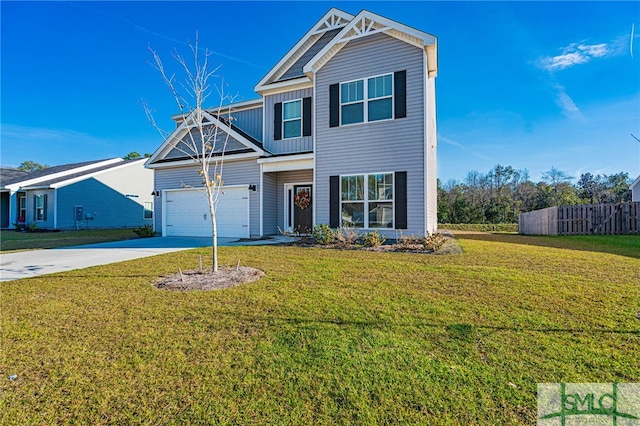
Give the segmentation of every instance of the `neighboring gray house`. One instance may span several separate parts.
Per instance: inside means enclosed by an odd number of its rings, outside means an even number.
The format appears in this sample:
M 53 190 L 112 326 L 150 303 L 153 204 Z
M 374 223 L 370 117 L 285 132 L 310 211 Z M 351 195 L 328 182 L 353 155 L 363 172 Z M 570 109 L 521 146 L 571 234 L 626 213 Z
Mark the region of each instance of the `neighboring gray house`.
M 136 227 L 153 223 L 153 172 L 143 167 L 146 159 L 128 160 L 115 158 L 111 159 L 56 166 L 33 172 L 21 173 L 14 170 L 2 169 L 0 185 L 2 228 L 15 228 L 16 224 L 29 226 L 34 223 L 38 228 L 51 229 L 79 229 Z
M 355 227 L 365 230 L 378 230 L 393 239 L 401 235 L 434 233 L 437 227 L 435 78 L 437 73 L 437 39 L 433 36 L 367 11 L 355 16 L 332 8 L 302 38 L 254 87 L 260 99 L 229 105 L 232 121 L 209 114 L 208 120 L 230 135 L 224 158 L 224 193 L 217 206 L 218 235 L 222 237 L 249 237 L 278 234 L 279 230 L 306 232 L 315 224 Z M 177 128 L 148 160 L 145 166 L 155 171 L 154 191 L 157 195 L 155 206 L 156 229 L 166 236 L 210 235 L 207 204 L 194 162 L 177 149 L 173 141 L 182 140 L 189 130 L 189 120 L 176 115 Z
M 640 176 L 638 176 L 633 182 L 630 186 L 630 189 L 632 193 L 632 200 L 633 202 L 640 201 Z

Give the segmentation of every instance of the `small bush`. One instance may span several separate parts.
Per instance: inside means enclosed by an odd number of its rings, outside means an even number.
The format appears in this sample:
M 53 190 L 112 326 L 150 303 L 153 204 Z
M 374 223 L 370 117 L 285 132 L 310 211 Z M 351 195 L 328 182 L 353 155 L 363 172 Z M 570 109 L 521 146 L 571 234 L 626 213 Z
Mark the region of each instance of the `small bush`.
M 335 237 L 338 242 L 347 245 L 354 245 L 358 239 L 359 234 L 356 228 L 346 227 L 344 226 L 335 230 Z
M 397 240 L 397 244 L 398 248 L 402 250 L 406 250 L 415 249 L 423 245 L 423 240 L 424 242 L 425 237 L 421 235 L 401 235 Z
M 382 234 L 377 230 L 375 231 L 366 233 L 361 236 L 361 240 L 366 247 L 377 247 L 383 244 L 386 240 L 386 236 Z
M 445 237 L 439 233 L 435 233 L 424 238 L 422 242 L 423 248 L 425 250 L 436 252 L 442 248 L 446 241 Z
M 312 236 L 318 244 L 325 245 L 333 243 L 335 240 L 335 234 L 334 230 L 330 228 L 328 224 L 319 224 L 321 225 L 316 224 L 313 228 Z
M 144 238 L 149 237 L 153 237 L 155 236 L 155 232 L 152 225 L 144 225 L 144 226 L 133 229 L 133 232 L 138 236 Z

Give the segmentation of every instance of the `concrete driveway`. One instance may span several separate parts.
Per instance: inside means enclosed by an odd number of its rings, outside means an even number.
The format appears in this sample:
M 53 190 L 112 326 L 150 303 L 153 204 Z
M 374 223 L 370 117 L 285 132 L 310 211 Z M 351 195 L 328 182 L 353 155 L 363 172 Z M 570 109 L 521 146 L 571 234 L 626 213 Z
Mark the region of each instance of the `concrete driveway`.
M 39 250 L 0 254 L 0 281 L 8 281 L 108 264 L 151 256 L 201 247 L 211 246 L 211 238 L 177 237 L 155 237 L 53 249 Z M 282 236 L 258 240 L 243 240 L 224 238 L 218 238 L 218 246 L 273 244 L 284 241 Z

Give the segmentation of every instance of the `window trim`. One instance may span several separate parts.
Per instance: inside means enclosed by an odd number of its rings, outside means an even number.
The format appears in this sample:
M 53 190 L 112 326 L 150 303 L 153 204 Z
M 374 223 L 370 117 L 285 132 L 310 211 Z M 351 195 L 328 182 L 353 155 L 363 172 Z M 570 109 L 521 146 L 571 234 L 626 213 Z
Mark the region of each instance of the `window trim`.
M 394 106 L 395 98 L 395 82 L 394 78 L 395 72 L 389 72 L 391 73 L 386 73 L 340 82 L 339 87 L 338 99 L 339 103 L 339 126 L 344 127 L 369 123 L 389 121 L 395 119 L 395 110 Z M 382 100 L 384 99 L 391 99 L 391 117 L 383 119 L 370 121 L 368 117 L 368 112 L 369 102 L 374 101 Z M 379 77 L 384 77 L 389 75 L 391 78 L 391 95 L 382 96 L 369 99 L 369 80 Z M 363 81 L 363 99 L 361 100 L 350 102 L 342 102 L 342 89 L 344 84 L 352 83 L 359 81 Z M 363 121 L 353 123 L 343 124 L 343 106 L 348 105 L 352 105 L 362 103 L 363 105 Z
M 153 219 L 154 207 L 153 202 L 151 201 L 144 201 L 143 208 L 143 219 L 148 220 L 149 220 Z M 147 211 L 148 213 L 149 211 L 150 215 L 148 218 L 146 215 Z M 150 208 L 147 208 L 148 203 L 150 206 Z
M 27 199 L 26 195 L 23 195 L 18 198 L 18 218 L 22 218 L 26 223 L 27 213 Z
M 45 222 L 46 220 L 47 200 L 46 194 L 34 194 L 34 209 L 35 213 L 34 220 L 36 222 Z M 42 200 L 42 207 L 38 207 L 38 200 Z M 38 212 L 40 209 L 42 213 L 41 215 L 41 219 L 37 218 L 39 217 Z
M 395 172 L 391 171 L 384 172 L 359 173 L 339 175 L 339 225 L 340 227 L 344 226 L 342 220 L 342 207 L 344 203 L 359 204 L 363 204 L 364 222 L 363 227 L 357 229 L 368 230 L 394 230 L 396 225 L 396 181 Z M 391 187 L 392 189 L 392 200 L 369 200 L 369 176 L 373 175 L 391 175 L 392 181 Z M 392 227 L 371 227 L 369 223 L 369 204 L 372 203 L 391 203 L 392 209 L 391 215 L 392 221 Z M 346 177 L 351 177 L 353 176 L 362 176 L 364 186 L 363 190 L 364 200 L 342 200 L 342 179 Z
M 302 138 L 304 133 L 303 127 L 304 105 L 303 98 L 300 98 L 287 101 L 282 101 L 282 123 L 281 121 L 282 136 L 281 140 L 288 140 Z M 285 105 L 289 103 L 293 103 L 294 102 L 300 102 L 300 117 L 295 118 L 291 119 L 285 119 Z M 288 137 L 285 136 L 285 123 L 293 121 L 300 121 L 300 132 L 298 136 L 294 136 Z

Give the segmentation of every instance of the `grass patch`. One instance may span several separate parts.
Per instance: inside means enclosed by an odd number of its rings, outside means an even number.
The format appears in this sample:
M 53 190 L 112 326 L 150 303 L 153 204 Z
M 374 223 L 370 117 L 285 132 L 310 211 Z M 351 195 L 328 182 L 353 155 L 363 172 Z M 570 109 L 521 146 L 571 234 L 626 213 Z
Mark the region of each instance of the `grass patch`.
M 495 232 L 518 233 L 518 223 L 503 223 L 501 224 L 438 224 L 439 229 L 467 231 L 490 232 Z
M 71 231 L 49 232 L 18 232 L 14 230 L 6 230 L 0 231 L 0 252 L 36 249 L 44 249 L 64 247 L 79 245 L 122 240 L 137 238 L 132 229 L 109 229 L 107 230 L 85 230 Z
M 196 267 L 199 252 L 207 260 L 208 249 L 194 250 L 2 284 L 1 314 L 0 421 L 5 424 L 75 423 L 80 424 L 384 424 L 535 424 L 537 382 L 638 382 L 637 349 L 640 345 L 640 322 L 635 317 L 640 299 L 640 259 L 622 253 L 629 244 L 614 235 L 597 241 L 509 235 L 457 233 L 463 253 L 455 256 L 334 250 L 278 246 L 220 247 L 221 264 L 246 265 L 264 270 L 267 276 L 253 283 L 216 292 L 163 292 L 150 285 L 161 275 Z

